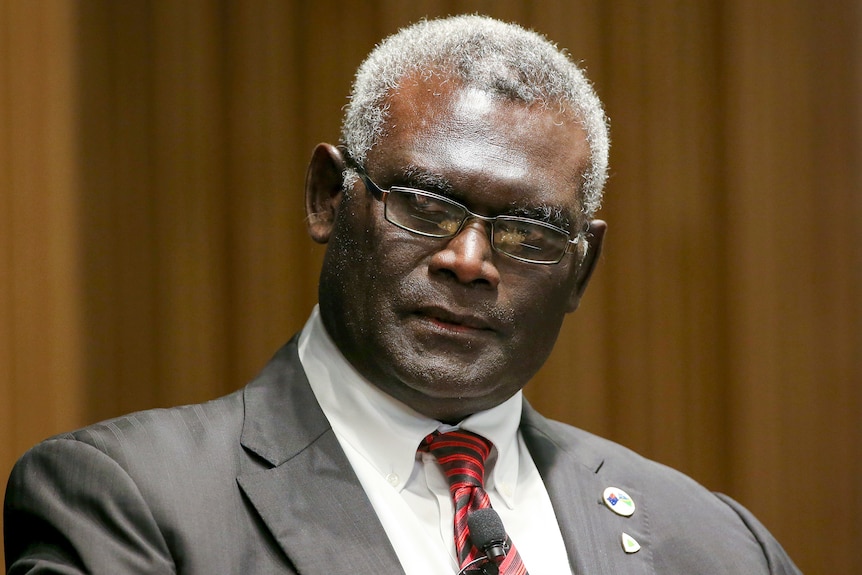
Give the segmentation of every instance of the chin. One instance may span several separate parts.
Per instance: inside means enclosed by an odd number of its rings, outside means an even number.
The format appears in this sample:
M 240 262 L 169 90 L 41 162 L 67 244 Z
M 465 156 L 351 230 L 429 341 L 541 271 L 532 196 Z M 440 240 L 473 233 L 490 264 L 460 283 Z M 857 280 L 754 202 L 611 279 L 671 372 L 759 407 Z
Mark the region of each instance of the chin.
M 418 375 L 413 369 L 409 372 L 401 375 L 399 383 L 402 392 L 409 397 L 409 403 L 437 404 L 448 412 L 455 408 L 460 411 L 471 408 L 470 413 L 493 407 L 507 400 L 522 387 L 518 384 L 501 382 L 501 378 L 489 378 L 486 373 L 480 378 L 464 377 L 464 371 L 453 370 L 449 373 L 435 372 L 432 377 L 426 372 Z

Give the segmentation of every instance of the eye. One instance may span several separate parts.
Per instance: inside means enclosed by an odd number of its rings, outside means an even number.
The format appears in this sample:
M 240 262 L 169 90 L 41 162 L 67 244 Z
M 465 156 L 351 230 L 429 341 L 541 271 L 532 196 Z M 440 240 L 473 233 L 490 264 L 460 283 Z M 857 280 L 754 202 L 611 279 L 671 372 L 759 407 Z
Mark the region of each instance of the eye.
M 525 233 L 516 229 L 502 229 L 495 234 L 495 242 L 500 246 L 509 248 L 518 246 L 524 242 L 527 237 Z
M 566 236 L 555 229 L 539 223 L 519 219 L 507 220 L 497 220 L 494 235 L 494 246 L 500 251 L 516 257 L 521 257 L 533 261 L 542 261 L 553 259 L 560 249 L 565 247 Z
M 421 193 L 405 191 L 404 194 L 407 204 L 411 209 L 416 211 L 429 214 L 446 212 L 446 205 L 436 199 Z
M 408 188 L 392 188 L 387 207 L 388 220 L 416 232 L 436 237 L 444 237 L 456 234 L 463 220 L 463 216 L 457 205 L 417 190 Z
M 546 240 L 545 229 L 541 226 L 525 222 L 505 222 L 505 224 L 499 226 L 499 230 L 495 235 L 495 240 L 499 246 L 509 249 L 533 249 L 538 250 L 542 248 Z

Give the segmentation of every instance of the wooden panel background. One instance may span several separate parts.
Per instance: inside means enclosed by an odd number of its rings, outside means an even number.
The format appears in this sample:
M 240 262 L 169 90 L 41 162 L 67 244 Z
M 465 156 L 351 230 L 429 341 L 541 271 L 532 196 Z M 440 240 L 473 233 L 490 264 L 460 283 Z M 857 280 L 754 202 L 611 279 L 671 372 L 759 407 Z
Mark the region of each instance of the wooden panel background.
M 584 61 L 612 117 L 612 170 L 603 217 L 611 223 L 605 257 L 580 311 L 569 319 L 551 360 L 527 390 L 544 412 L 620 441 L 741 500 L 769 526 L 807 574 L 862 574 L 862 463 L 862 7 L 857 0 L 718 1 L 530 0 L 217 1 L 0 0 L 0 473 L 5 478 L 12 463 L 28 446 L 48 435 L 135 409 L 204 400 L 240 387 L 302 323 L 314 302 L 321 249 L 305 238 L 301 195 L 305 164 L 316 141 L 336 141 L 341 111 L 354 68 L 378 39 L 418 17 L 478 11 L 536 28 Z

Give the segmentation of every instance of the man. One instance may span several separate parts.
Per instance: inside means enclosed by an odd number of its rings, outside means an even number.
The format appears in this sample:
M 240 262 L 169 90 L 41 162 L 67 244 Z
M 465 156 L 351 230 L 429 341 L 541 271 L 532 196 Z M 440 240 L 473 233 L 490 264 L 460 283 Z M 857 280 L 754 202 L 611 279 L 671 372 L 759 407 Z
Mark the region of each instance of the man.
M 244 390 L 206 404 L 134 414 L 48 440 L 27 453 L 13 471 L 4 508 L 8 573 L 371 573 L 693 574 L 798 573 L 770 534 L 740 505 L 617 445 L 540 416 L 525 402 L 520 391 L 551 352 L 564 316 L 576 309 L 599 256 L 606 225 L 592 217 L 599 205 L 607 166 L 608 140 L 604 111 L 582 72 L 543 38 L 519 28 L 477 16 L 418 23 L 386 41 L 361 65 L 346 114 L 342 146 L 318 145 L 309 164 L 306 189 L 309 234 L 328 246 L 320 280 L 319 303 L 305 327 Z

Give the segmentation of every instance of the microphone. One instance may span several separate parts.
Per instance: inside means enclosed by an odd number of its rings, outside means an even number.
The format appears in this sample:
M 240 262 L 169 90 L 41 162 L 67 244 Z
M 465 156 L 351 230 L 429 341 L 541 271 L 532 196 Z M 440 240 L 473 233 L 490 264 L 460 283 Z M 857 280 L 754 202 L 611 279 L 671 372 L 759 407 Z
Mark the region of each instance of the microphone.
M 481 573 L 485 575 L 498 575 L 498 565 L 503 559 L 508 551 L 507 538 L 503 524 L 498 514 L 492 508 L 482 508 L 474 511 L 467 516 L 467 522 L 471 541 L 474 546 L 484 551 L 486 556 L 478 558 L 465 565 L 457 575 L 464 575 L 468 573 Z
M 499 515 L 491 508 L 484 508 L 476 510 L 467 516 L 467 522 L 471 540 L 476 547 L 483 550 L 490 561 L 498 563 L 504 558 L 507 552 L 506 544 L 506 532 Z

